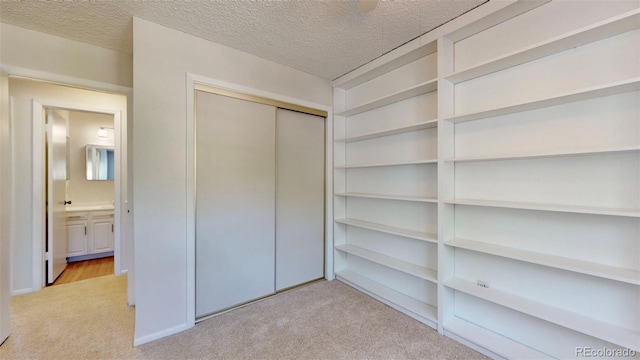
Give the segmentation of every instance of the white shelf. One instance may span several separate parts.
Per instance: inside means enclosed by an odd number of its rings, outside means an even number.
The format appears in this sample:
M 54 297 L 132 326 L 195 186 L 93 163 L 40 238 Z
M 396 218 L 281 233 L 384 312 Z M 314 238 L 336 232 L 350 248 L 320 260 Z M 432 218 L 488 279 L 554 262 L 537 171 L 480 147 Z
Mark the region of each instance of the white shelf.
M 453 278 L 444 282 L 444 285 L 455 290 L 480 298 L 543 320 L 601 339 L 620 346 L 627 347 L 636 351 L 640 351 L 640 332 L 627 329 L 562 309 L 492 288 L 488 288 L 480 287 L 471 282 L 457 278 Z
M 525 345 L 500 335 L 494 332 L 467 321 L 458 317 L 455 317 L 443 324 L 445 330 L 445 334 L 451 333 L 466 340 L 505 358 L 510 359 L 529 359 L 533 360 L 546 359 L 550 359 L 553 357 L 535 350 Z
M 337 245 L 334 247 L 338 250 L 370 261 L 405 273 L 437 284 L 437 271 L 430 269 L 404 261 L 382 254 L 359 247 L 347 244 Z
M 602 97 L 640 90 L 640 78 L 635 78 L 627 80 L 620 81 L 592 87 L 555 96 L 539 100 L 482 111 L 458 115 L 444 119 L 455 123 L 476 120 L 485 118 L 532 110 L 564 104 L 572 102 L 587 100 Z
M 437 312 L 436 308 L 385 286 L 356 273 L 348 270 L 336 271 L 336 277 L 342 281 L 357 288 L 361 288 L 371 295 L 381 298 L 406 310 L 420 318 L 425 319 L 437 324 Z
M 355 197 L 369 198 L 378 199 L 389 200 L 410 201 L 417 202 L 436 203 L 438 198 L 432 197 L 406 196 L 398 195 L 388 195 L 376 194 L 360 193 L 347 192 L 343 193 L 335 193 L 336 196 Z
M 360 220 L 347 218 L 345 219 L 340 219 L 334 220 L 338 223 L 380 232 L 404 237 L 428 242 L 437 243 L 437 234 L 434 234 L 399 228 L 381 224 Z
M 597 207 L 577 206 L 550 204 L 529 203 L 525 202 L 497 201 L 466 199 L 453 199 L 445 201 L 446 204 L 460 205 L 479 206 L 489 207 L 508 208 L 527 210 L 547 211 L 601 215 L 631 217 L 640 217 L 640 209 L 607 208 Z
M 416 96 L 437 90 L 437 79 L 433 79 L 404 90 L 374 100 L 352 108 L 341 113 L 335 114 L 338 116 L 350 116 L 367 111 L 397 102 Z
M 529 154 L 517 155 L 495 156 L 466 157 L 445 159 L 448 162 L 466 162 L 489 161 L 511 160 L 532 159 L 536 159 L 558 157 L 585 156 L 594 155 L 619 154 L 623 153 L 640 152 L 640 146 L 627 146 L 623 147 L 615 147 L 599 149 L 573 151 L 557 152 L 547 153 Z
M 412 44 L 406 44 L 395 50 L 380 57 L 369 63 L 342 76 L 338 79 L 334 80 L 332 86 L 337 88 L 341 88 L 347 90 L 408 64 L 433 53 L 437 52 L 437 42 L 433 41 L 420 47 L 419 41 Z M 413 49 L 406 49 L 405 46 L 412 47 L 412 45 L 417 48 Z M 402 51 L 407 51 L 399 56 L 398 51 Z M 390 58 L 385 61 L 385 57 Z
M 356 164 L 339 166 L 335 166 L 336 169 L 344 169 L 361 168 L 378 167 L 393 166 L 414 165 L 433 164 L 437 164 L 437 159 L 431 159 L 429 160 L 408 161 L 404 162 L 383 163 L 363 164 Z
M 518 249 L 499 245 L 464 239 L 455 238 L 445 242 L 446 245 L 478 252 L 517 260 L 574 272 L 627 283 L 636 285 L 640 285 L 640 271 L 636 270 L 615 267 L 586 261 Z
M 605 39 L 620 34 L 640 28 L 640 10 L 637 9 L 626 13 L 565 34 L 494 59 L 490 60 L 478 65 L 458 71 L 449 75 L 445 76 L 446 80 L 456 84 L 515 66 L 593 42 Z
M 438 120 L 435 119 L 400 127 L 396 127 L 374 132 L 373 132 L 338 140 L 334 140 L 337 142 L 344 142 L 348 143 L 376 138 L 404 133 L 421 130 L 437 127 Z

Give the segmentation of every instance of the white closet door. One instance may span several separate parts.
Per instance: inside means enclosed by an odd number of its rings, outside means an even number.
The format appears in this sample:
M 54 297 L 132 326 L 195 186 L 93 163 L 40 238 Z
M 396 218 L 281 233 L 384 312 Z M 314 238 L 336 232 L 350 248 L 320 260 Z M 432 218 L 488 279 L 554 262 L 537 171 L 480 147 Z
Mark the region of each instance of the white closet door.
M 196 135 L 196 316 L 199 317 L 274 293 L 275 245 L 275 107 L 197 91 L 196 114 L 197 118 Z
M 324 118 L 287 110 L 277 109 L 277 163 L 276 218 L 276 290 L 280 290 L 323 277 L 324 273 L 324 223 L 325 151 Z

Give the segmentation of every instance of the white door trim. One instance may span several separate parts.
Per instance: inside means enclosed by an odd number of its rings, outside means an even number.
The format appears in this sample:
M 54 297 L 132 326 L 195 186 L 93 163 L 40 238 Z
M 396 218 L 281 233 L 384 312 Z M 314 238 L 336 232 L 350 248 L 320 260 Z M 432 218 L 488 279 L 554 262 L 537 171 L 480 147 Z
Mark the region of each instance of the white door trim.
M 121 184 L 122 180 L 121 158 L 122 154 L 121 147 L 121 109 L 107 109 L 74 103 L 67 103 L 45 100 L 33 99 L 32 105 L 33 137 L 33 173 L 32 224 L 33 234 L 32 287 L 35 292 L 45 286 L 44 265 L 44 256 L 43 245 L 45 237 L 44 214 L 44 183 L 45 179 L 44 158 L 44 118 L 45 108 L 101 113 L 113 116 L 114 120 L 115 148 L 116 149 L 114 183 L 114 252 L 115 256 L 114 273 L 119 276 L 122 272 L 121 231 Z
M 187 256 L 186 301 L 187 305 L 186 320 L 187 327 L 195 326 L 195 211 L 195 99 L 194 95 L 196 84 L 206 85 L 246 94 L 284 102 L 300 106 L 322 110 L 327 112 L 325 131 L 325 149 L 326 153 L 325 174 L 325 277 L 329 281 L 335 278 L 333 264 L 333 133 L 333 107 L 319 104 L 279 94 L 214 79 L 186 72 L 186 204 L 187 218 L 186 236 L 187 240 L 186 245 Z

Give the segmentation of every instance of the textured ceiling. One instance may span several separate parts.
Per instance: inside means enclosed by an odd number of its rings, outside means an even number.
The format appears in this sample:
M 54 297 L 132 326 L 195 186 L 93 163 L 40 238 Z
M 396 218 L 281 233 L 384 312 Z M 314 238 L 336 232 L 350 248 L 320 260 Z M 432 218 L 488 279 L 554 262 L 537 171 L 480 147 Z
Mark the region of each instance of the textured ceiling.
M 363 13 L 357 10 L 357 1 L 319 0 L 255 0 L 251 1 L 223 0 L 179 0 L 47 1 L 22 1 L 0 0 L 1 22 L 127 53 L 132 53 L 132 16 L 139 17 L 190 34 L 246 52 L 328 79 L 334 79 L 366 63 L 483 3 L 486 0 L 409 0 L 381 1 L 373 11 Z

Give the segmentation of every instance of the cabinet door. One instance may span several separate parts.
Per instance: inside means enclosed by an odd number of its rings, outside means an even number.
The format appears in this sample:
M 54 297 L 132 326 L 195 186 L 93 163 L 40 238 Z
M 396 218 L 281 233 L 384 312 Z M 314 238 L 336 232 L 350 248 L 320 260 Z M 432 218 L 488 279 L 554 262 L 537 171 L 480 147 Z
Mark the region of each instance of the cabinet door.
M 87 254 L 86 229 L 86 222 L 75 222 L 67 223 L 67 256 L 69 257 L 83 255 Z
M 93 244 L 92 253 L 97 253 L 113 251 L 113 219 L 107 220 L 96 220 L 92 221 L 92 236 Z

